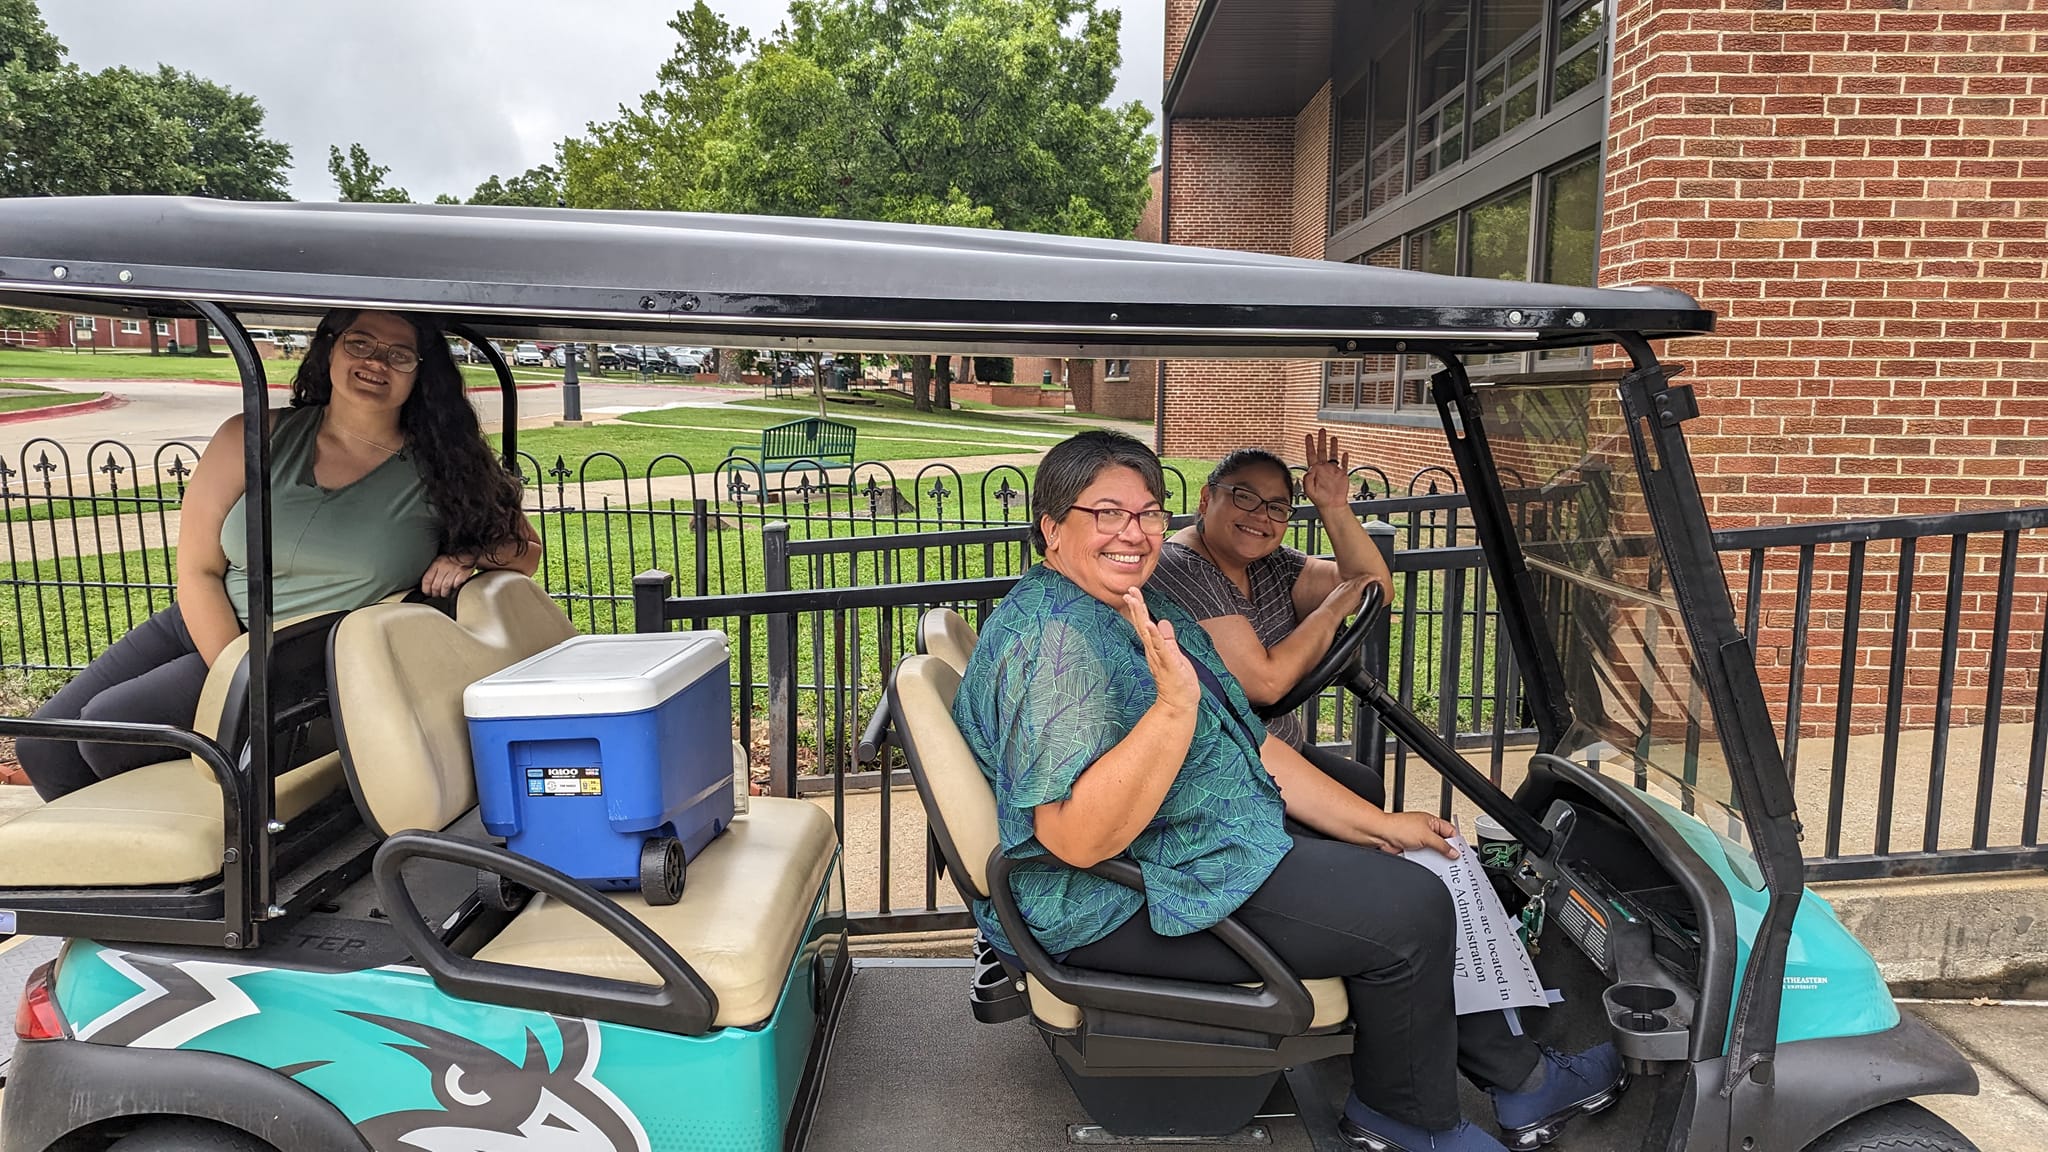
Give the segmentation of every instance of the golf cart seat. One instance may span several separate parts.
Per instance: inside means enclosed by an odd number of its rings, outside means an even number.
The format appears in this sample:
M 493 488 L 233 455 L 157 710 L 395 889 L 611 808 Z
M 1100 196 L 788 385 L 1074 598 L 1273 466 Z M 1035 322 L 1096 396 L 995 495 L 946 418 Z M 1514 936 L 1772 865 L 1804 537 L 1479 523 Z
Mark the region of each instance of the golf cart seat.
M 917 636 L 917 652 L 941 658 L 957 672 L 963 672 L 978 640 L 977 630 L 954 610 L 942 607 L 928 610 L 920 617 Z
M 401 832 L 446 830 L 478 803 L 462 694 L 468 684 L 570 637 L 574 628 L 538 584 L 514 573 L 489 573 L 463 588 L 453 619 L 419 605 L 382 606 L 353 615 L 334 634 L 332 658 L 337 712 L 350 784 L 366 820 L 406 854 L 474 862 L 490 871 L 513 857 L 502 850 L 451 844 L 452 837 L 396 836 Z M 683 895 L 674 905 L 652 906 L 636 891 L 601 896 L 680 956 L 712 995 L 709 1028 L 757 1026 L 775 1013 L 814 918 L 840 912 L 818 907 L 838 848 L 833 822 L 823 809 L 798 799 L 753 798 L 749 809 L 690 861 Z M 564 977 L 583 976 L 635 984 L 662 982 L 630 943 L 567 901 L 540 890 L 470 960 Z M 672 1023 L 605 1015 L 600 1006 L 580 1014 L 678 1031 Z M 734 744 L 734 771 L 745 777 L 745 752 Z M 418 958 L 432 973 L 441 959 L 429 954 Z
M 405 829 L 442 830 L 477 804 L 462 694 L 469 684 L 572 637 L 576 631 L 563 611 L 533 579 L 515 572 L 493 571 L 474 576 L 458 591 L 453 618 L 426 604 L 385 603 L 350 614 L 334 631 L 327 658 L 342 765 L 363 820 L 381 836 Z
M 1032 938 L 1008 890 L 1008 872 L 1015 862 L 999 853 L 995 795 L 953 722 L 951 707 L 961 676 L 947 660 L 928 654 L 909 657 L 897 669 L 890 687 L 890 708 L 934 835 L 955 883 L 966 897 L 991 900 L 1018 955 L 1004 962 L 1021 966 L 1031 1015 L 1083 1106 L 1098 1124 L 1119 1135 L 1224 1135 L 1248 1124 L 1283 1068 L 1351 1051 L 1346 994 L 1341 979 L 1300 981 L 1258 940 L 1231 918 L 1211 930 L 1266 978 L 1259 985 L 1233 986 L 1110 974 L 1059 964 Z M 1135 863 L 1116 859 L 1090 871 L 1137 888 L 1143 884 Z
M 57 889 L 148 888 L 197 884 L 221 875 L 224 843 L 223 796 L 213 770 L 200 758 L 181 756 L 106 778 L 24 813 L 0 827 L 0 875 L 8 888 Z M 342 789 L 342 765 L 315 707 L 315 723 L 276 741 L 273 818 L 289 824 Z M 272 684 L 279 713 L 323 700 L 327 692 L 324 655 L 328 635 L 344 615 L 325 613 L 285 621 L 274 630 Z M 195 733 L 219 741 L 231 762 L 238 760 L 249 737 L 245 634 L 232 640 L 210 667 L 192 723 Z

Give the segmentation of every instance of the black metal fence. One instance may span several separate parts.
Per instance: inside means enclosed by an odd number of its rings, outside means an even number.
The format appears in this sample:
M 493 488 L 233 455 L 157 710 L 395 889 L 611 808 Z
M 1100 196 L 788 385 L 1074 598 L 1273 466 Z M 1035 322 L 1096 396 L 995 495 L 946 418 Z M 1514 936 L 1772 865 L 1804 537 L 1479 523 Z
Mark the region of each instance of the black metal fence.
M 934 602 L 951 602 L 977 621 L 1025 564 L 1031 470 L 1006 467 L 971 476 L 941 464 L 901 476 L 883 463 L 760 474 L 732 459 L 701 475 L 676 456 L 634 466 L 602 453 L 571 465 L 523 459 L 532 516 L 546 547 L 541 580 L 585 632 L 626 631 L 660 616 L 727 631 L 732 640 L 740 732 L 778 795 L 831 793 L 844 830 L 851 802 L 878 806 L 862 826 L 880 828 L 848 866 L 871 870 L 876 899 L 863 922 L 872 929 L 954 923 L 928 853 L 908 851 L 897 824 L 917 819 L 853 754 L 893 666 L 914 648 L 915 617 Z M 2048 865 L 2039 835 L 2048 733 L 2032 723 L 2048 690 L 2048 508 L 1725 531 L 1716 539 L 1785 740 L 1817 879 Z M 171 599 L 177 510 L 197 452 L 172 443 L 143 457 L 108 441 L 75 458 L 54 441 L 33 440 L 0 466 L 0 518 L 8 523 L 8 605 L 0 606 L 0 671 L 61 677 Z M 1490 581 L 1450 474 L 1429 469 L 1401 485 L 1361 468 L 1355 512 L 1389 530 L 1396 581 L 1385 657 L 1390 688 L 1506 787 L 1518 778 L 1527 741 L 1517 671 L 1499 630 Z M 1361 744 L 1402 806 L 1450 809 L 1450 788 L 1368 724 Z M 1325 697 L 1306 714 L 1316 740 L 1351 743 L 1360 736 L 1350 703 Z M 1289 542 L 1311 553 L 1323 551 L 1322 525 L 1304 508 Z M 1200 478 L 1169 475 L 1169 507 L 1191 513 Z

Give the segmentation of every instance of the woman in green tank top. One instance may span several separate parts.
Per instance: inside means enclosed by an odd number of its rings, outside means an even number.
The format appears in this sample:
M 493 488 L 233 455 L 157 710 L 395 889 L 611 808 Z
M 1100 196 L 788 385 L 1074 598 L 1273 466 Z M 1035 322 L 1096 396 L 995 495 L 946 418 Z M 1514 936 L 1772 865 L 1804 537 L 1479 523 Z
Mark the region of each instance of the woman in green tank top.
M 541 547 L 520 507 L 520 483 L 491 453 L 438 324 L 428 317 L 372 311 L 335 311 L 322 318 L 293 383 L 290 408 L 271 412 L 261 433 L 271 437 L 272 605 L 274 618 L 358 608 L 410 587 L 445 597 L 477 570 L 508 569 L 531 575 L 538 567 Z M 185 494 L 181 513 L 177 601 L 124 636 L 38 711 L 38 718 L 115 720 L 190 726 L 210 664 L 246 625 L 247 589 L 242 417 L 223 423 L 204 452 Z M 159 747 L 20 740 L 19 760 L 46 800 L 109 776 L 176 755 Z

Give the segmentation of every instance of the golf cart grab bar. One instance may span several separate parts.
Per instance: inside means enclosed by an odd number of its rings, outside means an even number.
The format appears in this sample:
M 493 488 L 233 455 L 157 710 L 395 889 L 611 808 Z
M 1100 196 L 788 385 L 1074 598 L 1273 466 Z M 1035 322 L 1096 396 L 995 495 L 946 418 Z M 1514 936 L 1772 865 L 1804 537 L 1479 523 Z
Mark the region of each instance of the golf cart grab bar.
M 460 998 L 690 1035 L 710 1032 L 718 1010 L 717 996 L 672 947 L 619 907 L 560 871 L 492 846 L 438 833 L 404 831 L 392 834 L 378 850 L 372 865 L 376 888 L 393 927 L 438 988 Z M 495 874 L 559 901 L 597 923 L 649 965 L 662 981 L 658 986 L 465 958 L 448 949 L 423 918 L 403 880 L 402 865 L 412 859 L 436 860 Z
M 870 719 L 856 747 L 856 761 L 861 764 L 872 764 L 877 761 L 882 750 L 886 746 L 892 721 L 890 702 L 886 694 Z
M 999 846 L 991 854 L 987 868 L 990 899 L 1024 969 L 1056 996 L 1076 1006 L 1284 1036 L 1299 1035 L 1308 1029 L 1315 1013 L 1312 998 L 1301 981 L 1265 943 L 1229 916 L 1207 929 L 1249 965 L 1261 982 L 1256 988 L 1154 977 L 1142 977 L 1067 966 L 1053 959 L 1031 933 L 1015 901 L 1009 878 L 1020 861 L 1004 854 Z M 1142 871 L 1130 860 L 1111 858 L 1084 871 L 1140 892 L 1144 890 Z

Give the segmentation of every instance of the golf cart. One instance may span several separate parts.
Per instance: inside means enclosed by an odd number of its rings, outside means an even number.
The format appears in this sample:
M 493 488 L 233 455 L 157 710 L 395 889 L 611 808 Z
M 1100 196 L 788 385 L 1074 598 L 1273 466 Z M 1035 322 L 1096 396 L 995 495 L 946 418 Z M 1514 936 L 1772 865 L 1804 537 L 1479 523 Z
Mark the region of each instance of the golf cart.
M 762 798 L 696 858 L 676 904 L 594 890 L 495 844 L 477 820 L 462 688 L 566 638 L 569 622 L 532 581 L 499 572 L 470 581 L 452 607 L 390 602 L 307 620 L 272 619 L 267 443 L 247 438 L 251 634 L 218 661 L 192 728 L 0 719 L 0 735 L 165 745 L 188 756 L 108 779 L 0 827 L 0 933 L 63 937 L 66 944 L 24 989 L 0 1129 L 4 1152 L 99 1150 L 1028 1148 L 1165 1139 L 1331 1149 L 1349 1027 L 1337 981 L 1300 981 L 1232 920 L 1213 929 L 1263 974 L 1255 988 L 1114 977 L 1061 964 L 1013 926 L 1021 968 L 851 962 L 837 836 L 825 809 L 796 798 Z M 0 201 L 0 305 L 137 319 L 199 316 L 218 327 L 241 368 L 246 419 L 262 418 L 266 379 L 243 324 L 301 325 L 335 305 L 429 312 L 490 359 L 504 387 L 506 455 L 514 451 L 517 397 L 496 340 L 1097 357 L 1427 357 L 1542 747 L 1513 796 L 1496 787 L 1356 665 L 1373 621 L 1361 617 L 1283 705 L 1338 683 L 1522 845 L 1509 899 L 1549 910 L 1531 929 L 1543 978 L 1563 999 L 1523 1018 L 1545 1040 L 1615 1038 L 1638 1079 L 1614 1109 L 1564 1130 L 1558 1149 L 1752 1150 L 1971 1147 L 1909 1099 L 1975 1090 L 1975 1075 L 1950 1046 L 1894 1007 L 1872 961 L 1802 884 L 1797 824 L 1772 725 L 1715 558 L 1681 430 L 1695 407 L 1648 342 L 1709 331 L 1713 319 L 1679 292 L 1526 285 L 1155 245 L 840 221 L 430 206 L 267 204 L 125 198 Z M 988 789 L 953 728 L 948 707 L 972 633 L 938 615 L 891 685 L 889 714 L 954 883 L 1012 918 Z M 1620 345 L 1629 366 L 1474 384 L 1465 364 L 1495 354 Z M 690 619 L 691 601 L 669 600 L 665 620 Z

